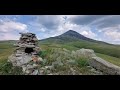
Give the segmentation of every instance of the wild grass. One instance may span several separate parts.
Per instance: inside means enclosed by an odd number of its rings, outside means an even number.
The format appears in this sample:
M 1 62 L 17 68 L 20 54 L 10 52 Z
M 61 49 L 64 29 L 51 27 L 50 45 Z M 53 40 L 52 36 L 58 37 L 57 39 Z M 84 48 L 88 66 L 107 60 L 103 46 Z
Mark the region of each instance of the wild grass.
M 46 62 L 45 65 L 47 66 L 56 65 L 54 71 L 53 69 L 53 73 L 66 74 L 73 74 L 73 72 L 77 74 L 81 74 L 80 73 L 84 75 L 84 74 L 86 75 L 93 74 L 87 66 L 88 66 L 88 58 L 84 57 L 76 57 L 72 55 L 72 51 L 75 51 L 80 49 L 81 48 L 91 49 L 95 50 L 96 53 L 97 51 L 96 55 L 116 65 L 120 66 L 120 59 L 116 57 L 120 57 L 120 48 L 119 46 L 109 45 L 102 44 L 100 45 L 96 43 L 89 43 L 84 41 L 78 42 L 73 42 L 65 43 L 61 41 L 63 43 L 50 43 L 48 42 L 40 43 L 41 52 L 40 50 L 39 56 L 43 58 Z M 10 63 L 7 62 L 8 58 L 13 52 L 15 48 L 12 43 L 11 43 L 4 42 L 0 43 L 0 74 L 9 75 L 21 75 L 21 69 L 17 67 L 15 67 L 13 68 Z
M 45 41 L 41 41 L 41 44 L 46 45 L 55 45 L 53 46 L 57 45 L 60 46 L 69 50 L 76 50 L 81 48 L 92 49 L 97 53 L 105 54 L 111 56 L 115 57 L 120 58 L 120 45 L 115 45 L 109 44 L 98 42 L 91 42 L 83 40 L 72 40 L 72 37 L 70 41 L 69 38 L 64 40 L 56 39 L 58 40 L 54 39 L 50 39 Z

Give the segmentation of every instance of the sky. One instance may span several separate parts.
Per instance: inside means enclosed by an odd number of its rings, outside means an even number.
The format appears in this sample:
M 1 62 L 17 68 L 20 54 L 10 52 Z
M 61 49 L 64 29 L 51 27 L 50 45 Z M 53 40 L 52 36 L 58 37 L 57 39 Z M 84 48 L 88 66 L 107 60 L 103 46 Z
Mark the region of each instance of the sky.
M 28 32 L 35 33 L 38 39 L 43 39 L 60 35 L 69 30 L 73 30 L 89 38 L 101 41 L 107 42 L 113 44 L 120 44 L 120 15 L 0 15 L 0 40 L 18 40 L 20 37 L 20 32 Z

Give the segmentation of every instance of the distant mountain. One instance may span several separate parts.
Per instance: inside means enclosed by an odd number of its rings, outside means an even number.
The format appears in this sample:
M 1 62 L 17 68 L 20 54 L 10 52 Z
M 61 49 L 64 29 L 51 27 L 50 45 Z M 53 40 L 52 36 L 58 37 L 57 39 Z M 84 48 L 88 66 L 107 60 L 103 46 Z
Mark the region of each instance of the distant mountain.
M 83 48 L 92 49 L 95 51 L 95 52 L 104 54 L 112 56 L 119 58 L 120 58 L 120 45 L 115 45 L 111 44 L 101 41 L 94 40 L 86 37 L 80 34 L 75 31 L 71 30 L 70 30 L 66 32 L 61 35 L 55 37 L 51 37 L 46 39 L 40 40 L 40 44 L 45 45 L 49 45 L 47 46 L 52 45 L 63 45 L 61 46 L 70 50 Z
M 59 38 L 66 37 L 74 38 L 84 40 L 91 41 L 95 41 L 82 35 L 75 31 L 71 30 L 70 30 L 66 32 L 59 36 L 58 35 Z
M 80 41 L 82 40 L 92 42 L 99 43 L 103 43 L 108 44 L 108 43 L 101 41 L 94 40 L 86 37 L 73 30 L 68 30 L 68 31 L 60 35 L 55 37 L 51 37 L 46 39 L 41 40 L 41 41 L 45 41 L 45 40 L 50 41 L 54 42 L 52 41 L 57 42 L 67 42 Z

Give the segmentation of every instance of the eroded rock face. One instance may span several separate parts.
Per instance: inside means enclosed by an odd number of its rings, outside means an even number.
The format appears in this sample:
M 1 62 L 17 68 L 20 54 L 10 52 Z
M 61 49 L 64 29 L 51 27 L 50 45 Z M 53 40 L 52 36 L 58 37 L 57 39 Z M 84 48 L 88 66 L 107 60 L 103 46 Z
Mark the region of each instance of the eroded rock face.
M 23 73 L 32 75 L 36 74 L 34 75 L 38 74 L 37 65 L 36 63 L 40 61 L 41 59 L 38 55 L 38 54 L 40 50 L 40 48 L 38 46 L 38 41 L 35 35 L 36 34 L 30 33 L 20 33 L 21 35 L 20 40 L 15 44 L 16 48 L 16 49 L 13 54 L 9 57 L 8 61 L 12 63 L 14 67 L 15 66 L 18 66 L 23 68 Z

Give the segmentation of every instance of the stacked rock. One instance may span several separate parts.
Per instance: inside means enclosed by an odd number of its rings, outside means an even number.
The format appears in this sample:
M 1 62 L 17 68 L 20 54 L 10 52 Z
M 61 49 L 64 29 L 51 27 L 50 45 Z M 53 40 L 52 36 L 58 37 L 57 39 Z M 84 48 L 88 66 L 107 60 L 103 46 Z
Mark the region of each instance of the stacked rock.
M 19 66 L 22 67 L 23 71 L 23 73 L 27 74 L 28 75 L 34 75 L 38 74 L 38 70 L 37 69 L 39 61 L 40 61 L 43 59 L 39 57 L 38 54 L 40 50 L 40 48 L 38 46 L 38 39 L 37 39 L 35 34 L 31 33 L 20 33 L 21 35 L 20 40 L 15 44 L 16 48 L 14 52 L 15 53 L 10 56 L 8 61 L 12 63 L 14 67 L 15 66 Z

